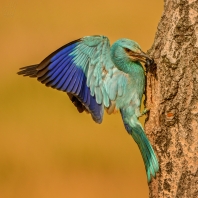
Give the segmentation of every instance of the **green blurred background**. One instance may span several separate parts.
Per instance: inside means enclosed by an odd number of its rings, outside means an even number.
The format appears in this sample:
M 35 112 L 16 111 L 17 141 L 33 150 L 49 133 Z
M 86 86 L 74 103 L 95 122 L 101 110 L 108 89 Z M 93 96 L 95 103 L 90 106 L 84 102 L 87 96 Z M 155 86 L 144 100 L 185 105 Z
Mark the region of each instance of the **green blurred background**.
M 76 1 L 60 0 L 53 1 L 41 0 L 28 1 L 22 0 L 12 0 L 4 1 L 0 0 L 0 47 L 1 57 L 0 88 L 0 198 L 96 198 L 124 198 L 129 197 L 148 198 L 148 191 L 146 175 L 142 159 L 139 150 L 133 140 L 125 130 L 119 113 L 111 116 L 105 114 L 103 123 L 99 125 L 94 123 L 87 113 L 79 114 L 69 100 L 66 94 L 46 87 L 39 83 L 35 79 L 25 78 L 15 75 L 19 67 L 38 63 L 53 51 L 68 42 L 87 35 L 102 34 L 108 36 L 112 43 L 122 37 L 133 39 L 141 45 L 144 51 L 148 50 L 152 45 L 158 22 L 161 16 L 163 8 L 163 0 L 125 0 L 121 1 L 105 0 L 80 0 Z

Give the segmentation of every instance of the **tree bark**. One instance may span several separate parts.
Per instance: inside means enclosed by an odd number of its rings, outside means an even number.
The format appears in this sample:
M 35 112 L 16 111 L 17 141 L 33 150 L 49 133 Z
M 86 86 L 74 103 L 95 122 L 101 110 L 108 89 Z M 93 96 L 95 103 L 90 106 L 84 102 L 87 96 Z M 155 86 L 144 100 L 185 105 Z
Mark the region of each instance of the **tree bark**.
M 147 73 L 146 98 L 146 107 L 151 109 L 145 124 L 145 131 L 153 146 L 158 158 L 160 166 L 160 170 L 156 177 L 149 185 L 149 198 L 198 198 L 198 0 L 164 0 L 164 12 L 158 27 L 154 43 L 148 54 L 155 59 L 156 67 L 151 68 Z

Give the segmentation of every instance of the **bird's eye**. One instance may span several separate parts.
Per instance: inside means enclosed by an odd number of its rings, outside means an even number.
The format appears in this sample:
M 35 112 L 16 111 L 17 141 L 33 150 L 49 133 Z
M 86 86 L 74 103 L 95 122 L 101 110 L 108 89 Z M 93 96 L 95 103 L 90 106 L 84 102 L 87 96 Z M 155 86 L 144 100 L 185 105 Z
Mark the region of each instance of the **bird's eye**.
M 130 52 L 131 50 L 127 48 L 125 48 L 126 53 L 127 52 Z

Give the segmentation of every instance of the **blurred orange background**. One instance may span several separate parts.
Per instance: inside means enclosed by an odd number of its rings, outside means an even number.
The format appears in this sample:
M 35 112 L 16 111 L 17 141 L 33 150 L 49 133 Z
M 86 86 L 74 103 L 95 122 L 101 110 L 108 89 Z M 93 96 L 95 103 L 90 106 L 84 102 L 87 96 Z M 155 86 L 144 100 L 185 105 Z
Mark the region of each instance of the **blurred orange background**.
M 158 0 L 126 0 L 122 1 L 104 0 L 80 0 L 76 1 L 58 0 L 54 1 L 40 0 L 29 1 L 21 0 L 12 0 L 0 1 L 0 46 L 1 57 L 0 90 L 0 198 L 110 198 L 124 198 L 129 197 L 148 198 L 148 188 L 146 174 L 141 155 L 137 146 L 125 130 L 119 113 L 111 116 L 105 114 L 103 123 L 99 125 L 94 123 L 87 113 L 79 114 L 65 93 L 48 88 L 39 83 L 34 79 L 26 78 L 16 75 L 18 68 L 40 62 L 49 54 L 66 43 L 81 37 L 89 35 L 100 34 L 108 36 L 112 43 L 120 38 L 127 38 L 137 41 L 145 52 L 152 46 L 157 27 L 163 8 L 163 2 Z

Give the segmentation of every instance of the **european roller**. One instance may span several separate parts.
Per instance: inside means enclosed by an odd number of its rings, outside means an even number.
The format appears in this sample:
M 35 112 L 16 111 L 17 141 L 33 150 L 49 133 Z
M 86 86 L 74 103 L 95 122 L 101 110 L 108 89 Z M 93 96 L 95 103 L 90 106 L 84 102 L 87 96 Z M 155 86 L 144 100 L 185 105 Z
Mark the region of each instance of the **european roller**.
M 66 92 L 72 102 L 80 113 L 85 111 L 91 114 L 93 120 L 97 123 L 101 123 L 103 118 L 104 108 L 108 114 L 112 114 L 116 110 L 120 111 L 125 128 L 129 134 L 133 137 L 139 148 L 143 159 L 147 175 L 148 182 L 154 177 L 159 168 L 158 160 L 141 124 L 138 119 L 144 112 L 140 113 L 140 107 L 145 85 L 145 77 L 144 70 L 140 62 L 147 62 L 152 60 L 149 56 L 142 51 L 138 43 L 134 41 L 125 38 L 117 40 L 111 47 L 108 38 L 104 36 L 97 35 L 95 36 L 87 36 L 69 43 L 55 51 L 38 64 L 20 68 L 19 75 L 27 76 L 35 78 L 42 83 L 49 87 Z

